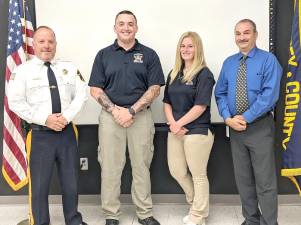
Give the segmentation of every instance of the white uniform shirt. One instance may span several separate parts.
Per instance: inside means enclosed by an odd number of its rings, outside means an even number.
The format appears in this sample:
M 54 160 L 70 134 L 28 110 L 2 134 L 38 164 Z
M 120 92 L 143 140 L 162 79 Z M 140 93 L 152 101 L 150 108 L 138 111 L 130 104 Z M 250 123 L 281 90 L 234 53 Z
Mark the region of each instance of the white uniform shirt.
M 11 75 L 7 91 L 8 102 L 10 110 L 14 112 L 21 118 L 25 120 L 29 123 L 32 123 L 40 125 L 45 125 L 48 116 L 52 114 L 52 106 L 50 90 L 47 72 L 47 68 L 41 60 L 36 57 L 17 67 Z M 76 67 L 72 63 L 65 61 L 61 61 L 51 60 L 51 67 L 55 75 L 57 81 L 61 102 L 61 112 L 64 118 L 69 122 L 73 120 L 73 119 L 80 110 L 87 99 L 87 85 L 81 78 Z

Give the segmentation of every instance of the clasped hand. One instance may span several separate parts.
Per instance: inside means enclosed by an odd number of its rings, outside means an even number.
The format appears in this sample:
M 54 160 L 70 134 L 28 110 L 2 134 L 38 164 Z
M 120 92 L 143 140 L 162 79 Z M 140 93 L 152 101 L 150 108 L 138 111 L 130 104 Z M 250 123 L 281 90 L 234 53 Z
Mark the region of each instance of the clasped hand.
M 61 113 L 55 113 L 57 114 L 53 114 L 49 115 L 46 121 L 46 126 L 51 129 L 55 131 L 62 131 L 68 123 L 68 122 L 65 117 L 63 117 Z
M 232 118 L 227 118 L 226 121 L 225 121 L 228 126 L 237 131 L 242 131 L 246 130 L 247 126 L 247 123 L 242 115 L 237 115 Z
M 170 130 L 173 134 L 179 138 L 185 135 L 188 131 L 189 130 L 184 127 L 180 125 L 175 121 L 176 122 L 174 122 L 170 124 L 169 125 Z
M 112 114 L 116 123 L 125 128 L 127 128 L 131 126 L 134 122 L 133 116 L 130 114 L 128 108 L 123 107 L 119 106 L 115 106 L 113 110 L 112 109 Z

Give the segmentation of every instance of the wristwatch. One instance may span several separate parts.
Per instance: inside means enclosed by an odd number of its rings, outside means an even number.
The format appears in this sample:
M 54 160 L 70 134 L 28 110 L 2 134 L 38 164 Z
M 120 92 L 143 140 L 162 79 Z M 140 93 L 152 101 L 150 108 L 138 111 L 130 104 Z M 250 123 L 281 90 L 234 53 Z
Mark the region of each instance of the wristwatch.
M 136 113 L 134 109 L 131 107 L 128 108 L 130 114 L 134 117 Z

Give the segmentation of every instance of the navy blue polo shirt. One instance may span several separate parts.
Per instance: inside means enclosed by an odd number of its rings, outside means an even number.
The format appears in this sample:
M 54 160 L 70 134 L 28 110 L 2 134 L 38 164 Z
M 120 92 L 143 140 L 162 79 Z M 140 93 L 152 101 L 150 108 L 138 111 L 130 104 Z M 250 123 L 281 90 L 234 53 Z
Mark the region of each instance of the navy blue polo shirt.
M 133 47 L 127 51 L 118 45 L 117 40 L 113 44 L 99 51 L 95 58 L 89 82 L 89 86 L 102 88 L 114 104 L 125 107 L 130 107 L 145 93 L 150 86 L 155 85 L 163 86 L 165 83 L 162 69 L 159 58 L 155 51 L 141 44 L 137 40 Z
M 168 76 L 165 89 L 164 94 L 163 102 L 171 105 L 174 118 L 177 121 L 182 117 L 195 105 L 206 105 L 207 107 L 203 114 L 195 120 L 185 126 L 185 128 L 189 130 L 186 134 L 201 134 L 208 135 L 208 128 L 211 128 L 211 117 L 210 110 L 212 91 L 213 87 L 215 83 L 214 77 L 211 71 L 206 67 L 205 67 L 193 78 L 192 82 L 186 82 L 186 83 L 182 81 L 183 75 L 183 71 L 180 71 L 172 83 L 170 85 L 170 75 Z

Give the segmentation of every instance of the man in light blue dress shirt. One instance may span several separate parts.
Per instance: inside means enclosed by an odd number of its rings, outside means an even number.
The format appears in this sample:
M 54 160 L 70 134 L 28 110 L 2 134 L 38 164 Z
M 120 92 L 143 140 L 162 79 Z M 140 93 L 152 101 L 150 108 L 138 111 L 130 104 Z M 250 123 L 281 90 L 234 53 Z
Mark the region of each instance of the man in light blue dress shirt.
M 271 113 L 279 96 L 282 69 L 276 58 L 273 54 L 256 47 L 256 40 L 258 35 L 255 23 L 248 19 L 243 19 L 236 24 L 235 29 L 235 40 L 240 52 L 229 57 L 224 61 L 215 90 L 215 96 L 219 111 L 225 122 L 230 128 L 230 139 L 234 168 L 236 182 L 241 199 L 242 205 L 242 213 L 245 219 L 242 225 L 277 225 L 277 187 L 275 163 L 274 148 L 274 121 Z M 247 106 L 244 111 L 239 112 L 238 103 L 243 96 L 237 89 L 240 84 L 237 80 L 242 59 L 244 59 L 246 71 L 245 75 L 246 97 L 243 101 Z

